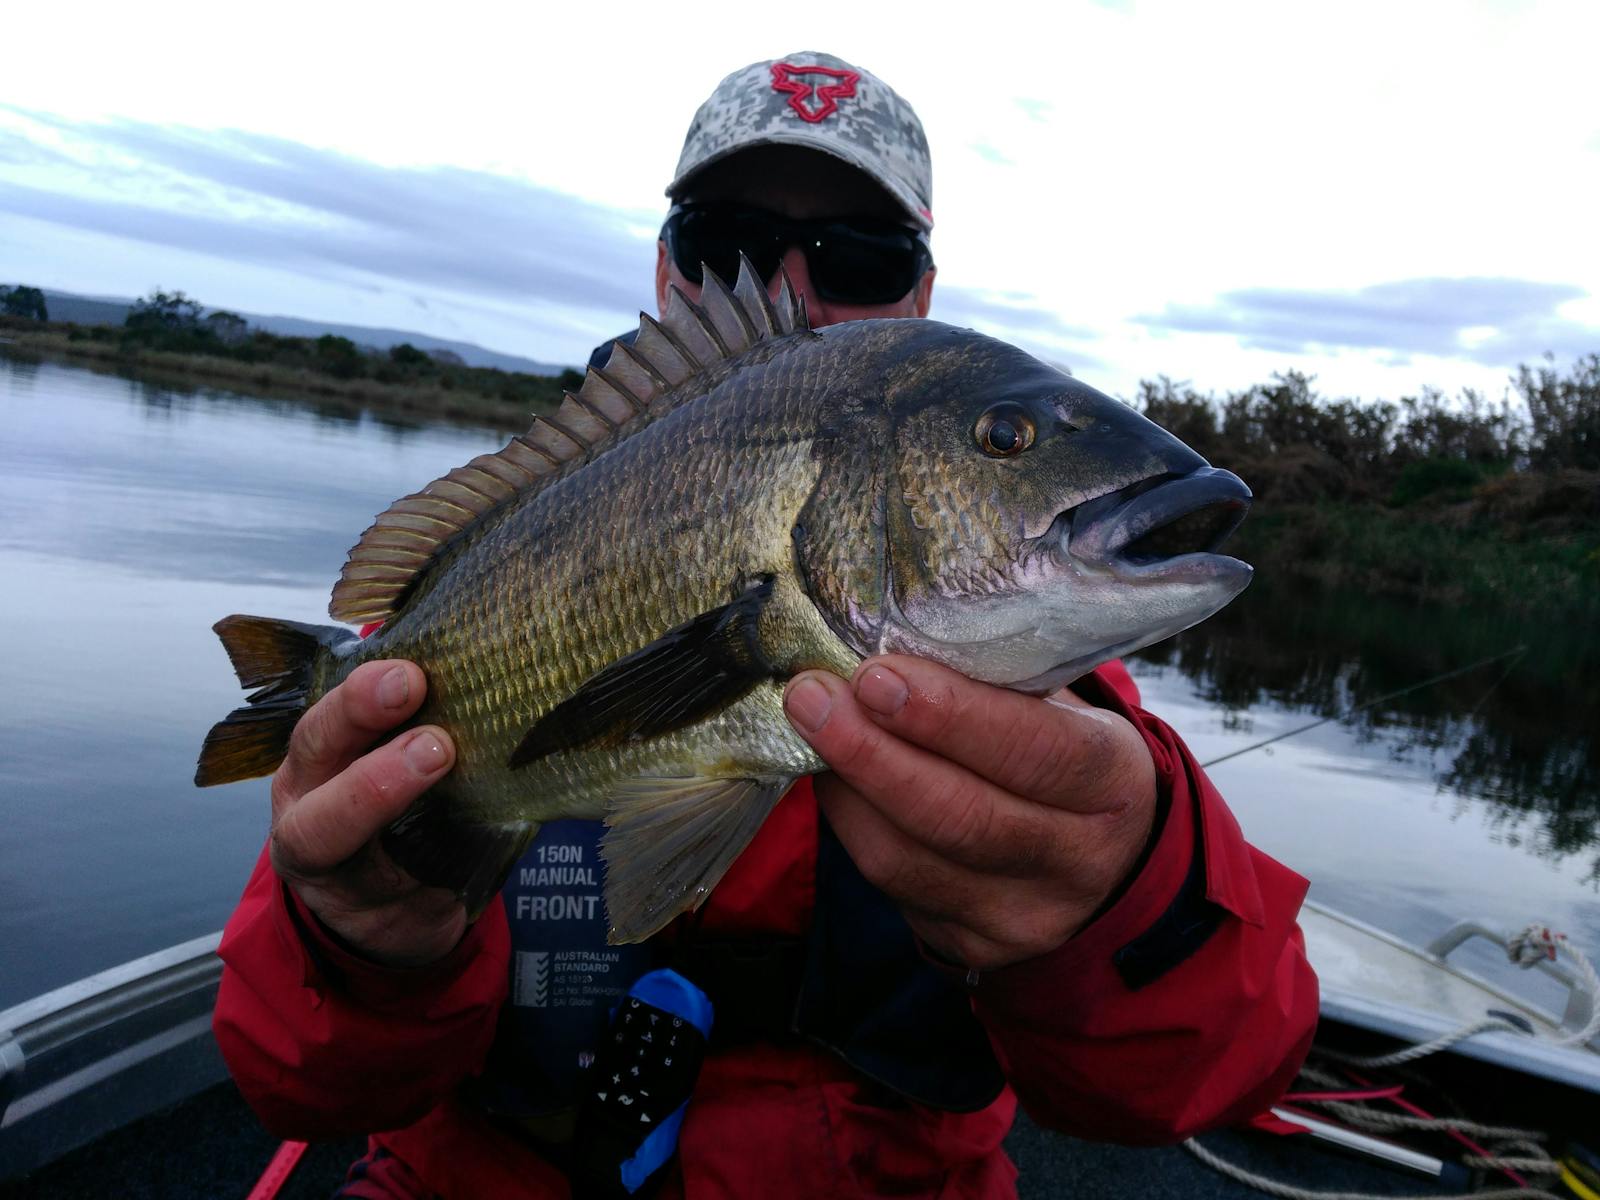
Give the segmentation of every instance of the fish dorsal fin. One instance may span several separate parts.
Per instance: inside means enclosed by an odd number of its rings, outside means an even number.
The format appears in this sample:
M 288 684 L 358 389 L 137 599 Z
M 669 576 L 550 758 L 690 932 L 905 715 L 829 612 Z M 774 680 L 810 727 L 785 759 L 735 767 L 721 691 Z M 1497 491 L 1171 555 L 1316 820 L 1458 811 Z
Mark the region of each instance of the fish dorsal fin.
M 567 394 L 554 417 L 536 416 L 529 429 L 497 453 L 482 455 L 395 503 L 379 516 L 351 551 L 331 596 L 330 615 L 351 624 L 381 621 L 391 616 L 448 543 L 517 497 L 537 491 L 593 459 L 671 407 L 698 375 L 761 341 L 808 329 L 805 306 L 785 273 L 774 301 L 742 255 L 738 280 L 731 291 L 711 269 L 705 267 L 701 303 L 695 304 L 674 287 L 660 323 L 643 313 L 633 346 L 616 341 L 604 367 L 590 367 L 579 391 Z

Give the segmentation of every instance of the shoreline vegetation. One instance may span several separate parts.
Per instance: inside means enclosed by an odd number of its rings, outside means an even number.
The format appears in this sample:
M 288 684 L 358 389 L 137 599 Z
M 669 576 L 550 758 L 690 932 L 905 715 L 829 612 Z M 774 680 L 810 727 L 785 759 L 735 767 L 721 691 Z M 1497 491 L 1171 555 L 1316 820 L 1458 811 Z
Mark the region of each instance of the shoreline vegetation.
M 1319 586 L 1433 605 L 1478 608 L 1521 619 L 1582 622 L 1600 628 L 1600 354 L 1590 354 L 1563 371 L 1550 364 L 1519 368 L 1504 399 L 1492 402 L 1471 390 L 1451 400 L 1434 390 L 1393 403 L 1332 400 L 1316 395 L 1309 377 L 1293 372 L 1218 399 L 1165 379 L 1143 383 L 1134 405 L 1217 465 L 1237 472 L 1255 492 L 1256 504 L 1227 549 L 1267 572 Z
M 242 318 L 224 311 L 210 312 L 182 293 L 157 292 L 135 304 L 122 326 L 50 322 L 36 288 L 0 289 L 0 336 L 16 350 L 156 375 L 170 380 L 209 383 L 276 398 L 305 397 L 369 408 L 388 415 L 467 421 L 507 432 L 523 432 L 536 412 L 554 412 L 565 390 L 578 388 L 583 377 L 575 370 L 544 376 L 468 365 L 449 351 L 425 352 L 405 342 L 381 351 L 332 334 L 314 338 L 281 336 L 248 326 Z M 18 293 L 29 294 L 26 305 L 14 302 Z
M 1600 352 L 1561 371 L 1552 364 L 1519 368 L 1500 402 L 1470 391 L 1452 399 L 1433 389 L 1395 403 L 1324 398 L 1297 372 L 1218 398 L 1164 378 L 1142 383 L 1132 404 L 1214 463 L 1238 473 L 1254 490 L 1257 503 L 1228 549 L 1275 577 L 1432 605 L 1472 606 L 1520 618 L 1600 623 Z M 270 397 L 314 399 L 367 408 L 382 415 L 465 421 L 510 433 L 522 432 L 535 412 L 550 412 L 582 379 L 576 370 L 549 377 L 467 366 L 449 352 L 426 353 L 406 343 L 378 351 L 340 337 L 298 338 L 271 335 L 226 312 L 210 312 L 181 293 L 157 292 L 136 304 L 122 327 L 49 322 L 34 289 L 0 289 L 0 335 L 15 349 L 121 371 L 151 372 L 175 381 L 213 383 Z

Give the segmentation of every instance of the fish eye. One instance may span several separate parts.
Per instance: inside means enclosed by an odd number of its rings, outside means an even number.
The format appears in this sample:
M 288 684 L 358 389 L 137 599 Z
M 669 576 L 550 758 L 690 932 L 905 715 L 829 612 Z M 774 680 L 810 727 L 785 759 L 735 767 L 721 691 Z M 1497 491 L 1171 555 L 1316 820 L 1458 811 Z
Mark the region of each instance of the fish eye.
M 1036 430 L 1034 422 L 1022 408 L 1012 403 L 991 408 L 979 418 L 974 428 L 974 437 L 980 449 L 991 457 L 1013 457 L 1028 449 L 1034 441 Z

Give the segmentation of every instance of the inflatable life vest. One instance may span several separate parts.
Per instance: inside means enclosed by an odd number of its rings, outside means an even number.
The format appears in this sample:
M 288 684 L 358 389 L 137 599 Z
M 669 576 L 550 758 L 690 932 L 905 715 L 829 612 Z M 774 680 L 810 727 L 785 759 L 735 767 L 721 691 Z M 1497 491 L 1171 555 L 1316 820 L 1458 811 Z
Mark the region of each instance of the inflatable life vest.
M 518 1123 L 541 1140 L 563 1141 L 584 1075 L 610 1025 L 612 1008 L 635 979 L 657 966 L 671 966 L 706 990 L 716 1010 L 712 1046 L 735 1046 L 742 1040 L 804 1040 L 827 1047 L 868 1078 L 917 1104 L 957 1112 L 981 1110 L 1001 1093 L 1005 1080 L 960 979 L 925 960 L 906 921 L 890 901 L 862 877 L 820 813 L 813 922 L 803 940 L 701 941 L 693 937 L 628 946 L 607 946 L 599 847 L 602 823 L 571 820 L 548 823 L 508 878 L 503 893 L 512 939 L 512 984 L 487 1072 L 474 1086 L 475 1099 L 491 1112 Z

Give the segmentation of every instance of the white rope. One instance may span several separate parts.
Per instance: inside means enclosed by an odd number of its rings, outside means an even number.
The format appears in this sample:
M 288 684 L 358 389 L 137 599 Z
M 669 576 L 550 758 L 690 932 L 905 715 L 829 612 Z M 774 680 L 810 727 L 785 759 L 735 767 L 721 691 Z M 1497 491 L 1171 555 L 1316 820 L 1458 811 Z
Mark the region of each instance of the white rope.
M 1347 1065 L 1370 1069 L 1376 1069 L 1400 1065 L 1437 1053 L 1459 1042 L 1489 1031 L 1501 1031 L 1522 1034 L 1523 1030 L 1511 1022 L 1498 1018 L 1490 1018 L 1446 1034 L 1425 1043 L 1418 1044 L 1387 1054 L 1375 1056 L 1358 1056 L 1330 1050 L 1322 1051 L 1324 1056 Z
M 1434 1118 L 1376 1111 L 1356 1103 L 1337 1101 L 1302 1101 L 1297 1104 L 1313 1104 L 1326 1109 L 1348 1123 L 1372 1131 L 1419 1130 L 1428 1131 L 1456 1132 L 1482 1140 L 1514 1140 L 1522 1142 L 1543 1136 L 1539 1131 L 1516 1128 L 1485 1125 L 1462 1118 Z
M 1523 1157 L 1492 1154 L 1463 1156 L 1463 1163 L 1472 1167 L 1525 1172 L 1530 1175 L 1559 1173 L 1561 1169 L 1540 1143 L 1545 1135 L 1533 1130 L 1486 1125 L 1460 1118 L 1429 1118 L 1382 1112 L 1345 1101 L 1308 1101 L 1356 1127 L 1371 1130 L 1414 1130 L 1451 1131 L 1498 1144 L 1501 1151 L 1523 1150 Z M 1584 1028 L 1564 1036 L 1539 1039 L 1554 1045 L 1584 1045 L 1600 1031 L 1600 978 L 1587 957 L 1562 934 L 1535 923 L 1508 942 L 1508 958 L 1526 970 L 1541 961 L 1553 961 L 1564 951 L 1589 989 L 1592 1016 Z M 1527 1036 L 1527 1031 L 1505 1019 L 1489 1018 L 1423 1043 L 1383 1055 L 1362 1057 L 1319 1048 L 1318 1055 L 1345 1065 L 1373 1069 L 1395 1066 L 1431 1055 L 1485 1031 L 1500 1030 Z M 1182 1143 L 1184 1149 L 1210 1168 L 1249 1187 L 1286 1200 L 1386 1200 L 1373 1194 L 1305 1189 L 1256 1174 L 1225 1160 L 1192 1138 Z M 1432 1193 L 1386 1198 L 1390 1200 L 1562 1200 L 1551 1192 L 1521 1186 L 1449 1195 Z M 1307 1065 L 1301 1076 L 1325 1087 L 1340 1085 L 1337 1079 Z
M 1553 1045 L 1584 1045 L 1600 1031 L 1600 977 L 1583 951 L 1569 941 L 1566 934 L 1552 931 L 1547 925 L 1531 924 L 1507 944 L 1508 960 L 1525 970 L 1542 961 L 1555 961 L 1559 952 L 1567 955 L 1588 987 L 1591 1000 L 1591 1019 L 1582 1029 L 1564 1036 L 1538 1039 Z M 1395 1066 L 1431 1055 L 1484 1032 L 1502 1031 L 1529 1037 L 1526 1029 L 1501 1018 L 1489 1018 L 1443 1035 L 1435 1039 L 1382 1055 L 1365 1057 L 1325 1051 L 1326 1056 L 1347 1065 L 1373 1069 Z
M 1182 1143 L 1183 1148 L 1209 1167 L 1230 1178 L 1262 1192 L 1290 1200 L 1563 1200 L 1554 1194 L 1541 1189 L 1516 1187 L 1466 1193 L 1444 1194 L 1435 1192 L 1383 1197 L 1370 1193 L 1324 1191 L 1300 1188 L 1256 1174 L 1224 1160 L 1192 1138 Z
M 1560 953 L 1565 952 L 1588 987 L 1591 1000 L 1590 1020 L 1583 1028 L 1571 1034 L 1552 1040 L 1559 1045 L 1583 1045 L 1600 1032 L 1600 977 L 1584 952 L 1570 941 L 1565 933 L 1553 932 L 1546 926 L 1535 924 L 1529 926 L 1508 944 L 1508 953 L 1510 960 L 1527 970 L 1542 960 L 1555 961 Z
M 1516 1157 L 1485 1155 L 1463 1155 L 1462 1160 L 1464 1165 L 1489 1169 L 1511 1170 L 1531 1174 L 1559 1174 L 1562 1166 L 1550 1157 Z

